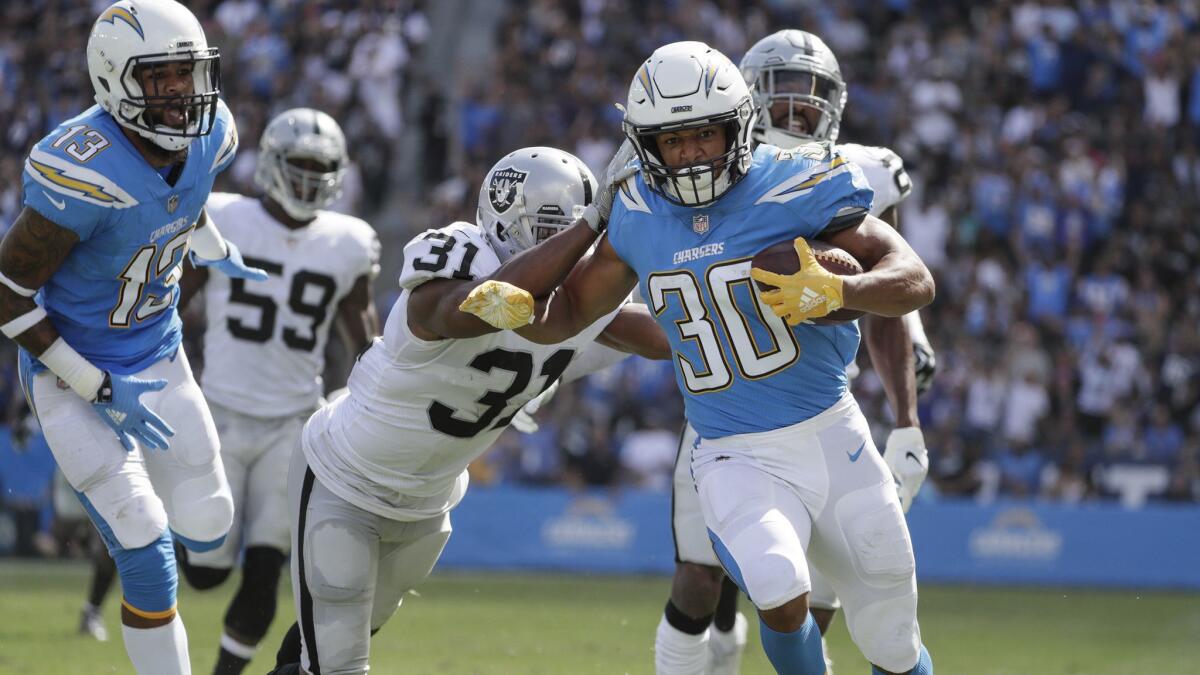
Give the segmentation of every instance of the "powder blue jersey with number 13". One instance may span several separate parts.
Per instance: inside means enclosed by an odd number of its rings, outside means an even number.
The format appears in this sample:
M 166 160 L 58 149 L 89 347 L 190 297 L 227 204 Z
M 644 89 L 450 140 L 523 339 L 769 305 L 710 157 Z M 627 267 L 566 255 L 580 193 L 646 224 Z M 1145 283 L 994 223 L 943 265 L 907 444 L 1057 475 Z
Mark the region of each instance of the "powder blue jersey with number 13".
M 24 166 L 24 204 L 54 223 L 76 233 L 80 240 L 36 297 L 65 341 L 99 368 L 123 374 L 135 373 L 175 351 L 180 343 L 181 325 L 176 310 L 181 267 L 192 229 L 211 190 L 216 175 L 233 161 L 237 147 L 236 127 L 226 106 L 221 101 L 211 134 L 192 140 L 184 167 L 173 187 L 141 156 L 112 117 L 97 105 L 66 121 L 33 148 Z
M 688 420 L 705 439 L 783 428 L 813 417 L 837 402 L 847 391 L 846 366 L 855 358 L 860 338 L 856 322 L 833 326 L 800 325 L 791 328 L 759 301 L 749 273 L 751 257 L 768 246 L 800 236 L 809 238 L 858 220 L 870 209 L 873 194 L 860 170 L 825 144 L 813 144 L 790 151 L 760 144 L 747 175 L 710 206 L 697 208 L 676 205 L 661 197 L 637 177 L 626 181 L 615 203 L 607 234 L 617 254 L 638 273 L 642 295 L 666 333 L 675 353 L 677 383 L 684 396 Z

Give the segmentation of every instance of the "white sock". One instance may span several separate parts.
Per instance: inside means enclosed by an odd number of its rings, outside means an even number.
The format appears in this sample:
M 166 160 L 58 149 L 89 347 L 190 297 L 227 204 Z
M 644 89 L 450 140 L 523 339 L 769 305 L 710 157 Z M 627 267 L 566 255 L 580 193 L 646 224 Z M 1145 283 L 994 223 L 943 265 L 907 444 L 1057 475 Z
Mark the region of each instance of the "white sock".
M 717 629 L 714 624 L 710 629 L 710 636 L 708 644 L 708 656 L 707 667 L 705 671 L 706 675 L 738 675 L 743 654 L 747 640 L 748 625 L 745 616 L 739 612 L 736 616 L 734 626 L 727 632 Z
M 826 671 L 825 675 L 833 675 L 833 665 L 831 655 L 826 641 L 824 636 L 822 636 L 822 646 L 826 667 Z
M 698 635 L 687 634 L 670 625 L 664 615 L 661 619 L 656 631 L 655 650 L 655 665 L 657 675 L 700 675 L 704 673 L 708 655 L 707 645 L 709 637 L 709 629 Z
M 135 628 L 122 624 L 122 630 L 125 647 L 136 672 L 140 675 L 191 675 L 187 638 L 182 618 L 177 614 L 171 622 L 165 625 L 147 629 Z

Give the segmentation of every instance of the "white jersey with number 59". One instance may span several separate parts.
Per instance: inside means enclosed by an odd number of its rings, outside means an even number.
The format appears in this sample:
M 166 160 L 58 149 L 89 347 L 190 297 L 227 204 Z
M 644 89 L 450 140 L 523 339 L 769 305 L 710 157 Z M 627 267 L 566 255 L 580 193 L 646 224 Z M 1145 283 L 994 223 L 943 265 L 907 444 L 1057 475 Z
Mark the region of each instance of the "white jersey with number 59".
M 222 274 L 210 274 L 205 287 L 205 311 L 208 325 L 205 337 L 202 388 L 207 400 L 253 417 L 282 417 L 306 412 L 317 408 L 321 394 L 325 347 L 338 303 L 349 293 L 358 278 L 378 274 L 379 244 L 375 231 L 363 220 L 335 212 L 320 211 L 314 221 L 299 229 L 288 229 L 268 214 L 258 199 L 230 193 L 214 193 L 207 203 L 208 213 L 226 238 L 236 244 L 249 266 L 263 268 L 270 276 L 264 283 L 234 279 Z
M 911 179 L 905 170 L 901 158 L 894 152 L 886 147 L 866 146 L 849 143 L 836 144 L 843 156 L 860 167 L 875 194 L 870 211 L 870 215 L 878 217 L 889 208 L 898 204 L 910 194 L 912 187 Z
M 433 517 L 451 510 L 463 496 L 467 483 L 466 466 L 492 445 L 521 408 L 561 376 L 574 356 L 605 329 L 617 312 L 606 315 L 564 343 L 545 345 L 531 342 L 508 330 L 470 338 L 425 341 L 410 332 L 407 307 L 413 289 L 434 279 L 479 279 L 492 273 L 501 263 L 478 226 L 462 222 L 421 234 L 406 245 L 400 283 L 403 290 L 388 316 L 383 334 L 355 364 L 348 382 L 349 394 L 323 407 L 307 422 L 302 445 L 312 471 L 326 488 L 360 508 L 392 520 L 411 521 Z

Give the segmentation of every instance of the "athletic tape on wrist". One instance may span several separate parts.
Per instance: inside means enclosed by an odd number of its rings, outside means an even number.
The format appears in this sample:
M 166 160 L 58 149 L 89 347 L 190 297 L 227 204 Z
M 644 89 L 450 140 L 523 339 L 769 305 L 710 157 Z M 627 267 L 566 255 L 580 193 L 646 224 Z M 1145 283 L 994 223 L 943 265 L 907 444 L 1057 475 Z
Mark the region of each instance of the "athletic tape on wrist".
M 84 399 L 90 401 L 94 400 L 104 379 L 104 372 L 89 362 L 60 337 L 38 357 L 47 368 L 62 380 Z
M 223 259 L 229 254 L 223 238 L 216 226 L 210 218 L 206 225 L 195 230 L 192 235 L 190 243 L 191 249 L 198 257 L 210 261 Z

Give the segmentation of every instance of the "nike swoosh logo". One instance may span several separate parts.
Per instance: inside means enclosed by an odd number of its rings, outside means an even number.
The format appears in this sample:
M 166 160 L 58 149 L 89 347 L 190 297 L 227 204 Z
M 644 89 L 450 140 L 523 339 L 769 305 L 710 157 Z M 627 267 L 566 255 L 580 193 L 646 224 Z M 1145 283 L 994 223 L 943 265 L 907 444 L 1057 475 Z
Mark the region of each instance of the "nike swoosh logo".
M 847 453 L 851 463 L 853 463 L 857 461 L 861 455 L 865 447 L 865 441 L 860 446 L 857 451 L 852 454 L 848 452 Z
M 910 458 L 919 465 L 923 465 L 920 460 L 912 451 L 907 451 L 905 457 Z
M 61 210 L 65 210 L 66 206 L 65 200 L 57 200 L 51 196 L 44 189 L 43 192 L 47 198 L 57 209 Z

